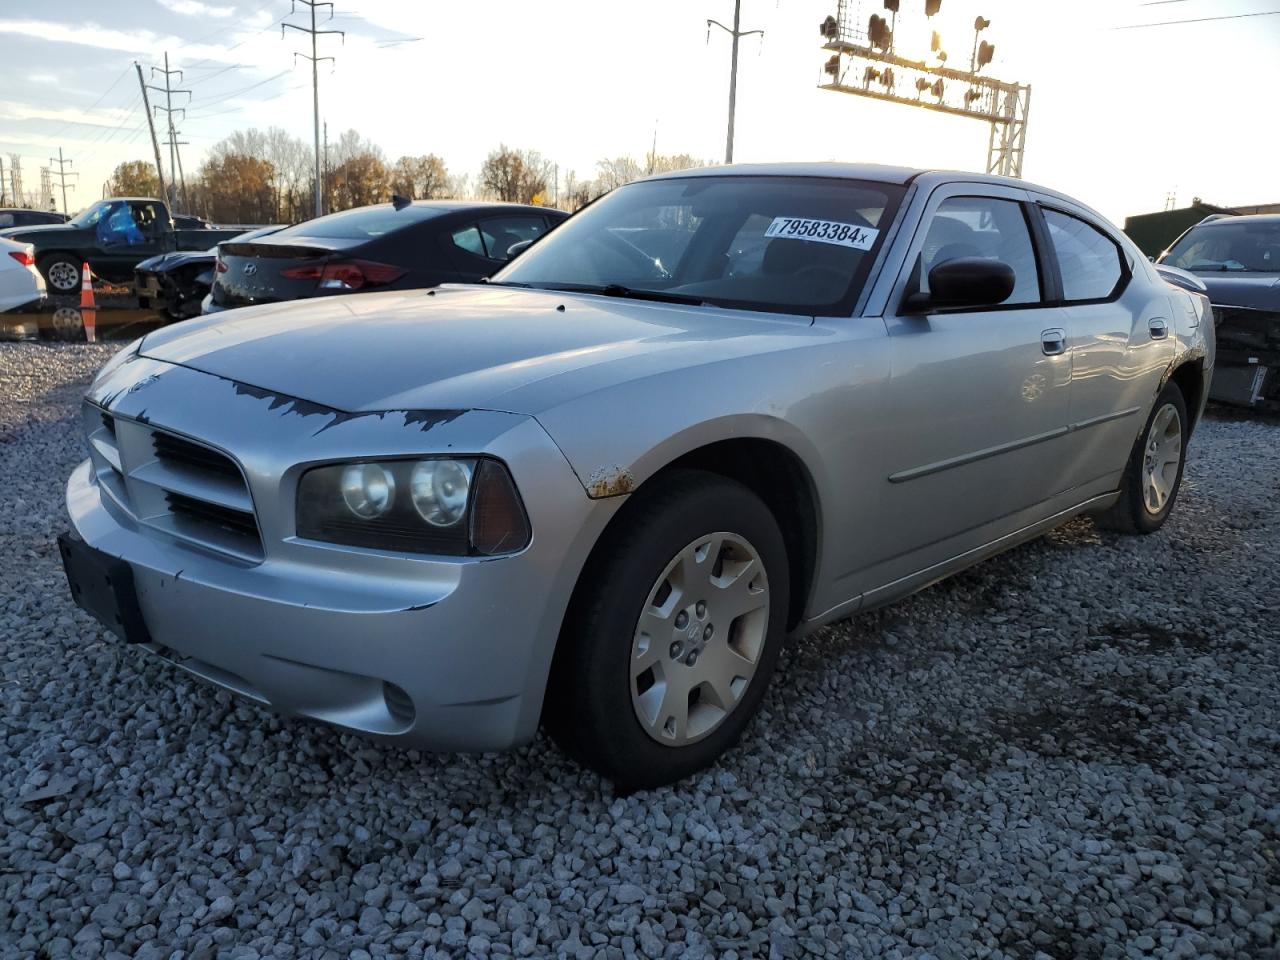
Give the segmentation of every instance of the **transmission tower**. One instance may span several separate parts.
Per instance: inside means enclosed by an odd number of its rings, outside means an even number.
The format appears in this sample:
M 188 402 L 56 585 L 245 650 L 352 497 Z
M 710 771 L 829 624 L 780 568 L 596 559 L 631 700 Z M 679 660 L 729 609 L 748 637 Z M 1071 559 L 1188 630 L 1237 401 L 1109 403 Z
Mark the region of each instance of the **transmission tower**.
M 57 158 L 50 158 L 50 168 L 44 168 L 51 170 L 53 164 L 57 164 L 58 168 L 56 174 L 60 182 L 63 205 L 63 212 L 69 214 L 69 208 L 66 194 L 68 186 L 66 181 L 68 176 L 73 177 L 79 177 L 77 172 L 68 172 L 66 168 L 72 165 L 72 159 L 63 159 L 63 152 L 60 146 Z M 75 189 L 75 184 L 71 184 L 71 189 Z
M 321 160 L 320 130 L 321 126 L 318 89 L 318 63 L 323 60 L 328 60 L 336 64 L 335 57 L 319 57 L 317 51 L 317 40 L 319 36 L 327 34 L 340 34 L 345 42 L 345 32 L 340 30 L 317 30 L 316 11 L 317 7 L 329 7 L 329 20 L 333 19 L 334 11 L 332 2 L 320 2 L 320 0 L 292 0 L 291 16 L 300 3 L 309 9 L 310 19 L 310 27 L 299 26 L 291 23 L 282 23 L 282 40 L 288 27 L 310 35 L 311 41 L 311 55 L 294 51 L 295 63 L 298 56 L 311 61 L 313 77 L 314 137 L 314 155 L 315 159 L 314 182 L 314 210 L 316 218 L 322 215 Z
M 172 95 L 185 95 L 190 99 L 192 91 L 185 89 L 176 89 L 172 87 L 172 77 L 176 74 L 182 83 L 183 71 L 176 69 L 170 69 L 167 51 L 164 59 L 165 65 L 163 69 L 153 66 L 150 71 L 153 77 L 158 73 L 164 76 L 164 87 L 148 85 L 146 88 L 165 94 L 165 105 L 152 108 L 157 112 L 162 111 L 166 113 L 166 122 L 168 136 L 166 142 L 170 149 L 169 187 L 170 191 L 169 204 L 171 209 L 176 209 L 178 198 L 178 184 L 181 180 L 182 193 L 185 199 L 186 192 L 185 178 L 181 176 L 181 168 L 178 148 L 188 143 L 177 139 L 179 134 L 174 125 L 174 113 L 180 113 L 185 120 L 185 108 L 173 108 L 172 103 Z
M 754 35 L 764 36 L 764 31 L 757 29 L 744 31 L 740 29 L 740 14 L 741 0 L 735 0 L 733 25 L 732 29 L 713 19 L 707 19 L 708 39 L 711 25 L 718 27 L 730 35 L 732 40 L 731 64 L 728 109 L 728 120 L 725 163 L 732 163 L 733 155 L 736 103 L 736 90 L 740 39 L 745 36 Z
M 10 192 L 13 198 L 13 203 L 18 206 L 22 206 L 25 201 L 23 187 L 21 163 L 21 155 L 12 152 L 9 156 L 10 162 Z

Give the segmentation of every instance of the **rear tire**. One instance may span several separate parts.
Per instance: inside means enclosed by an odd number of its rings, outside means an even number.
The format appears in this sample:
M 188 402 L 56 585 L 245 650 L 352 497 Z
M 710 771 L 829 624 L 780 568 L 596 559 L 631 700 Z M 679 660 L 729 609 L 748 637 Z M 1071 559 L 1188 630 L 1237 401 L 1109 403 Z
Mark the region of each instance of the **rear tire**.
M 595 551 L 583 574 L 562 633 L 548 688 L 544 720 L 549 731 L 566 752 L 625 791 L 656 787 L 676 781 L 707 767 L 734 744 L 762 702 L 785 632 L 789 593 L 788 566 L 784 540 L 771 511 L 752 491 L 738 483 L 703 471 L 679 470 L 658 478 L 636 493 Z
M 49 288 L 59 294 L 70 294 L 79 290 L 82 282 L 82 263 L 65 254 L 53 254 L 40 261 L 39 266 Z
M 1176 501 L 1183 474 L 1190 423 L 1183 394 L 1177 385 L 1171 382 L 1160 393 L 1143 430 L 1137 439 L 1121 481 L 1120 496 L 1115 504 L 1097 518 L 1099 526 L 1124 533 L 1145 535 L 1156 532 L 1166 521 Z

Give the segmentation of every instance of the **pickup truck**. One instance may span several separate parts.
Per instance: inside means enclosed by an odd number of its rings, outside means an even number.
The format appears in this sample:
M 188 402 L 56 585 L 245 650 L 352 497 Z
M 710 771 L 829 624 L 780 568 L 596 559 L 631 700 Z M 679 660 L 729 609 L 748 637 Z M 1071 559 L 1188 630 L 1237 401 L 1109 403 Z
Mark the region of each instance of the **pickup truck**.
M 100 200 L 66 223 L 2 229 L 0 237 L 34 245 L 37 269 L 44 275 L 52 294 L 69 294 L 80 288 L 82 263 L 88 262 L 94 274 L 112 282 L 132 281 L 135 266 L 142 260 L 167 252 L 191 250 L 206 250 L 253 227 L 249 226 L 213 226 L 197 218 L 173 217 L 163 201 L 152 198 L 125 197 Z

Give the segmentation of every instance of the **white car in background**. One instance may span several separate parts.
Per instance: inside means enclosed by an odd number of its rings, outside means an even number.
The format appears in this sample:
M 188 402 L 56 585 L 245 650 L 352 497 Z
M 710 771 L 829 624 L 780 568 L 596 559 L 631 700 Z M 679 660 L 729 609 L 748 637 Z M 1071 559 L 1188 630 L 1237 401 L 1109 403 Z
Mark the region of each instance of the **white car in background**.
M 34 249 L 30 243 L 20 243 L 0 238 L 0 312 L 8 311 L 42 302 L 46 296 L 46 288 L 44 279 L 35 268 Z

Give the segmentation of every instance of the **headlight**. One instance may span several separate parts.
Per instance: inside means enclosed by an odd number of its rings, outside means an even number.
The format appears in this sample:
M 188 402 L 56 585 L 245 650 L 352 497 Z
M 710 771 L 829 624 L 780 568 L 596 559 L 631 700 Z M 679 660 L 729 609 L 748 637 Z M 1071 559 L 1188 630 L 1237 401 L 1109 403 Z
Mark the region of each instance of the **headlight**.
M 390 509 L 395 493 L 395 481 L 391 473 L 377 464 L 352 464 L 343 469 L 340 483 L 344 502 L 352 513 L 362 519 L 372 519 L 383 515 Z
M 302 538 L 389 551 L 454 555 L 492 555 L 515 552 L 527 546 L 531 535 L 525 511 L 506 467 L 488 458 L 424 458 L 338 464 L 314 468 L 303 474 L 299 484 L 296 518 L 297 534 Z
M 92 382 L 91 387 L 103 381 L 119 368 L 137 356 L 144 338 L 140 338 L 130 343 L 111 357 L 104 366 L 99 369 Z
M 434 527 L 448 527 L 458 522 L 464 514 L 469 496 L 472 473 L 472 466 L 465 461 L 447 460 L 428 460 L 416 463 L 411 474 L 411 494 L 414 506 L 420 516 Z

